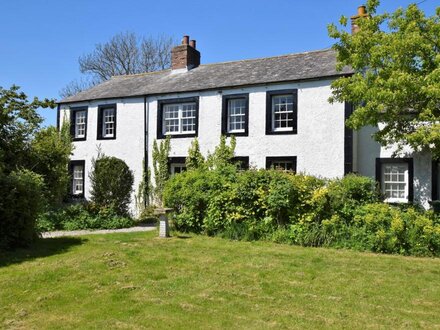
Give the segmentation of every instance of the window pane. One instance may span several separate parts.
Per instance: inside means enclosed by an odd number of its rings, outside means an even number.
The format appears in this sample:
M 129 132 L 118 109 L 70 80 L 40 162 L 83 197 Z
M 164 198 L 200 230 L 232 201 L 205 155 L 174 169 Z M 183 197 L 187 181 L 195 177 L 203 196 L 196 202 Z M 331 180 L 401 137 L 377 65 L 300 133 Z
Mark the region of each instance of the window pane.
M 72 177 L 73 175 L 72 193 L 75 194 L 82 194 L 83 192 L 84 181 L 83 178 L 83 172 L 84 170 L 82 165 L 75 165 L 73 168 L 73 172 Z
M 278 95 L 276 96 L 272 96 L 272 113 L 273 129 L 275 130 L 279 129 L 284 130 L 291 130 L 293 127 L 293 95 Z
M 86 121 L 86 112 L 84 111 L 76 111 L 75 114 L 75 138 L 81 138 L 85 137 Z
M 281 161 L 273 161 L 271 167 L 273 167 L 275 169 L 283 170 L 288 171 L 293 170 L 293 165 L 292 161 L 285 161 L 279 160 Z
M 408 193 L 408 164 L 383 164 L 382 167 L 382 183 L 383 189 L 382 189 L 386 199 L 390 201 L 406 201 Z
M 114 135 L 115 121 L 115 109 L 113 108 L 103 109 L 103 137 L 113 137 Z
M 164 105 L 163 110 L 163 134 L 172 134 L 191 133 L 195 132 L 196 126 L 196 103 L 186 103 L 184 104 L 170 104 Z
M 243 99 L 232 99 L 228 100 L 227 106 L 228 116 L 228 132 L 243 132 L 245 129 L 245 123 L 246 99 L 242 98 Z

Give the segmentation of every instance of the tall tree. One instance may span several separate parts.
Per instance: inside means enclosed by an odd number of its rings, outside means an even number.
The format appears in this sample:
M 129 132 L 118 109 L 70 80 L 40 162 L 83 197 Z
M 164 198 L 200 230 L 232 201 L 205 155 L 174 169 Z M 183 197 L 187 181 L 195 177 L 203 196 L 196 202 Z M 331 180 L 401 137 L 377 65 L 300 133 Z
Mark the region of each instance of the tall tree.
M 62 97 L 71 96 L 83 90 L 91 87 L 116 75 L 124 75 L 155 71 L 169 68 L 171 63 L 171 50 L 175 43 L 174 38 L 162 35 L 155 38 L 150 36 L 146 37 L 139 37 L 134 33 L 128 32 L 118 34 L 112 37 L 108 42 L 101 44 L 97 44 L 92 52 L 84 55 L 79 58 L 79 63 L 80 71 L 88 77 L 88 79 L 76 80 L 72 81 L 59 92 Z
M 338 67 L 351 66 L 355 72 L 352 76 L 339 78 L 332 83 L 332 93 L 331 102 L 349 102 L 354 105 L 355 111 L 346 123 L 352 128 L 357 129 L 367 125 L 379 126 L 374 138 L 382 144 L 397 144 L 399 153 L 406 144 L 418 151 L 425 150 L 432 152 L 435 157 L 440 157 L 440 7 L 433 16 L 429 17 L 414 3 L 405 8 L 400 8 L 391 13 L 376 14 L 379 0 L 368 0 L 366 5 L 369 16 L 356 20 L 360 30 L 354 34 L 346 32 L 347 18 L 341 16 L 340 23 L 343 29 L 338 29 L 335 24 L 328 25 L 329 36 L 337 40 L 333 47 L 337 52 Z

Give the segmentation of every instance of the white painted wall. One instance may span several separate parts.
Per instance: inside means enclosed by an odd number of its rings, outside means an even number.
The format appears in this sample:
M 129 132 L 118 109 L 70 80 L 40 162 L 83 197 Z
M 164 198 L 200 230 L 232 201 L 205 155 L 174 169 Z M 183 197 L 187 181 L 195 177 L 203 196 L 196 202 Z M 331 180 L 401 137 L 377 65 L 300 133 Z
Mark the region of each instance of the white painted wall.
M 69 107 L 88 106 L 87 129 L 87 137 L 86 141 L 74 141 L 75 148 L 71 160 L 85 160 L 85 197 L 90 199 L 90 181 L 88 176 L 91 170 L 92 162 L 92 158 L 96 157 L 98 153 L 98 149 L 107 156 L 113 156 L 124 160 L 133 172 L 135 181 L 134 187 L 136 191 L 141 180 L 142 174 L 142 164 L 144 155 L 143 151 L 144 139 L 144 107 L 143 98 L 133 98 L 129 99 L 123 99 L 103 101 L 84 102 L 75 104 L 61 106 L 60 120 L 61 124 L 64 118 L 70 118 Z M 116 103 L 117 112 L 116 127 L 116 140 L 97 140 L 98 105 L 111 104 Z M 135 212 L 134 196 L 133 194 L 131 209 Z
M 376 174 L 375 166 L 376 158 L 391 158 L 396 150 L 395 146 L 383 147 L 372 138 L 372 134 L 376 132 L 377 128 L 369 126 L 371 127 L 365 127 L 358 131 L 357 146 L 357 170 L 360 174 L 374 178 Z M 396 156 L 403 158 L 413 158 L 414 172 L 414 202 L 422 204 L 425 208 L 429 208 L 429 201 L 431 200 L 432 182 L 432 167 L 431 169 L 432 160 L 431 155 L 427 153 L 416 153 L 408 147 Z
M 199 103 L 199 130 L 198 135 L 201 151 L 204 155 L 214 151 L 219 142 L 221 130 L 222 95 L 249 93 L 249 135 L 245 137 L 237 137 L 236 156 L 249 156 L 250 165 L 264 169 L 267 156 L 297 156 L 297 171 L 325 177 L 336 177 L 344 175 L 344 108 L 343 104 L 330 105 L 327 100 L 330 95 L 330 80 L 324 80 L 311 82 L 283 84 L 216 91 L 207 91 L 198 93 L 170 94 L 148 98 L 149 116 L 149 144 L 150 160 L 153 141 L 157 136 L 157 100 L 200 96 Z M 298 88 L 298 134 L 274 135 L 266 135 L 266 91 Z M 172 138 L 170 157 L 186 156 L 193 138 Z
M 249 137 L 237 137 L 236 156 L 248 156 L 251 166 L 264 169 L 267 156 L 297 156 L 297 171 L 328 178 L 341 177 L 344 173 L 344 104 L 329 104 L 327 100 L 331 93 L 330 86 L 331 80 L 321 80 L 308 82 L 279 84 L 214 91 L 205 91 L 196 93 L 170 94 L 147 97 L 148 121 L 148 150 L 150 168 L 152 160 L 152 145 L 157 136 L 157 99 L 167 99 L 199 96 L 199 128 L 198 137 L 202 153 L 206 155 L 218 145 L 221 132 L 222 95 L 245 93 L 249 93 Z M 98 146 L 105 155 L 122 158 L 134 172 L 136 191 L 141 179 L 143 155 L 144 131 L 144 98 L 131 98 L 114 100 L 85 102 L 61 106 L 61 121 L 64 115 L 69 116 L 69 107 L 88 106 L 87 141 L 76 141 L 72 160 L 86 160 L 86 198 L 89 198 L 90 183 L 88 175 L 91 169 L 91 161 L 97 154 Z M 266 135 L 266 91 L 298 88 L 298 134 L 276 135 Z M 359 173 L 375 178 L 375 157 L 390 157 L 393 150 L 382 148 L 370 138 L 375 129 L 366 127 L 355 134 L 354 163 Z M 414 154 L 414 198 L 426 207 L 431 195 L 431 158 L 427 155 Z M 117 131 L 115 140 L 97 140 L 97 113 L 98 105 L 117 103 Z M 193 138 L 172 138 L 170 157 L 186 156 Z M 132 210 L 136 211 L 132 202 Z

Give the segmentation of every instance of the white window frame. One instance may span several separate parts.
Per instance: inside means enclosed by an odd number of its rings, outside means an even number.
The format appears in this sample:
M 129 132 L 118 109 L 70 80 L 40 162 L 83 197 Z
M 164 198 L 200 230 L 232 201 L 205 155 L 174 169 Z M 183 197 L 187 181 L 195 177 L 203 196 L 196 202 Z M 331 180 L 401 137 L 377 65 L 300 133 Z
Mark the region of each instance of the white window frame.
M 381 164 L 381 191 L 385 198 L 385 202 L 392 203 L 409 203 L 409 184 L 410 186 L 409 177 L 409 167 L 408 163 L 398 162 L 388 162 Z M 392 193 L 393 189 L 387 189 L 391 185 L 398 185 L 400 184 L 405 184 L 404 193 L 404 197 L 391 197 L 393 196 L 388 197 L 387 191 L 391 190 Z M 405 168 L 402 173 L 395 173 L 387 172 L 390 177 L 387 181 L 386 178 L 387 170 L 394 167 L 395 168 Z M 398 175 L 398 180 L 393 180 L 393 175 Z M 403 173 L 403 181 L 399 180 Z M 399 192 L 399 190 L 396 191 Z
M 84 166 L 82 165 L 77 164 L 72 166 L 72 194 L 75 195 L 83 195 L 84 193 Z M 77 189 L 78 186 L 82 187 L 80 188 L 82 189 Z
M 246 98 L 242 97 L 238 97 L 236 98 L 231 98 L 227 99 L 227 130 L 228 133 L 244 133 L 246 129 Z M 231 111 L 232 110 L 230 106 L 233 101 L 240 101 L 244 102 L 243 106 L 239 107 L 242 112 L 239 114 L 232 114 Z M 241 117 L 242 119 L 241 123 L 243 127 L 244 128 L 238 129 L 232 129 L 230 128 L 231 122 L 231 118 L 234 117 Z
M 102 133 L 102 137 L 105 138 L 111 138 L 115 137 L 116 123 L 116 110 L 113 106 L 108 108 L 102 108 L 102 128 L 101 126 Z M 108 112 L 112 112 L 113 121 L 106 121 L 106 117 L 111 117 L 105 113 L 110 113 Z M 112 125 L 111 129 L 113 130 L 113 133 L 106 133 L 107 128 L 106 125 Z
M 170 174 L 173 175 L 177 173 L 180 173 L 184 170 L 186 170 L 186 164 L 184 163 L 171 163 L 170 166 Z M 178 168 L 181 169 L 180 172 L 176 172 L 177 167 Z
M 274 161 L 271 163 L 271 167 L 272 167 L 275 169 L 280 169 L 283 171 L 293 171 L 293 167 L 294 167 L 293 161 L 287 160 L 280 160 L 278 161 Z M 287 169 L 287 165 L 291 165 L 292 168 L 291 169 Z M 274 165 L 277 164 L 278 166 Z
M 86 134 L 87 117 L 87 113 L 86 110 L 78 110 L 74 111 L 74 126 L 75 124 L 74 133 L 74 138 L 78 139 L 85 138 Z M 79 122 L 79 118 L 80 119 L 84 120 L 81 122 Z M 80 134 L 80 130 L 84 131 L 82 132 L 84 133 Z
M 162 133 L 164 136 L 169 135 L 178 135 L 195 134 L 197 127 L 197 106 L 196 102 L 185 102 L 183 103 L 164 103 L 162 110 Z M 172 132 L 166 132 L 166 124 L 167 120 L 178 120 L 178 131 Z M 167 119 L 165 115 L 167 107 L 177 107 L 178 114 L 177 118 Z M 193 119 L 194 130 L 188 131 L 183 131 L 183 121 L 189 119 Z M 183 111 L 193 111 L 195 115 L 188 117 L 183 117 Z M 193 106 L 193 109 L 189 110 L 188 109 L 184 110 L 183 108 L 188 105 Z
M 272 131 L 275 132 L 286 132 L 293 131 L 294 127 L 294 99 L 292 94 L 275 94 L 271 95 L 271 113 Z M 283 97 L 287 97 L 292 98 L 292 102 L 290 103 L 285 103 L 287 104 L 291 104 L 292 108 L 292 110 L 284 111 L 275 111 L 275 100 L 276 98 L 280 98 Z M 279 113 L 292 114 L 292 119 L 287 119 L 287 123 L 291 122 L 292 127 L 276 127 L 275 124 L 276 122 L 275 117 L 276 113 Z

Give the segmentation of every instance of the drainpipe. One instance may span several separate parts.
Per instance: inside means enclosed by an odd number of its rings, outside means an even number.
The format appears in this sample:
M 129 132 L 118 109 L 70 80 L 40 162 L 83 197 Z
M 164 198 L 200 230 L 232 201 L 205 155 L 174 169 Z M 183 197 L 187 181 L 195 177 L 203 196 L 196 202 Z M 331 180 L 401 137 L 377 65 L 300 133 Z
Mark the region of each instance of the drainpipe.
M 148 135 L 149 115 L 149 104 L 147 104 L 147 95 L 145 95 L 144 98 L 144 172 L 145 178 L 148 178 L 148 174 L 147 176 L 149 162 L 148 161 Z M 146 188 L 145 186 L 147 197 L 149 193 L 148 188 L 149 190 L 149 187 L 148 182 L 145 182 L 146 186 Z M 148 206 L 147 205 L 147 201 L 148 200 L 144 199 L 144 207 Z

